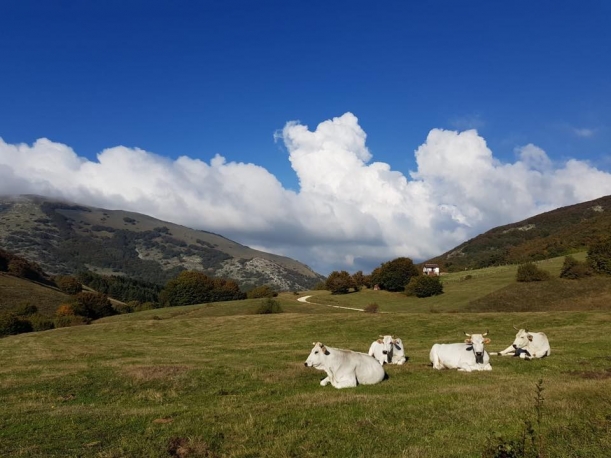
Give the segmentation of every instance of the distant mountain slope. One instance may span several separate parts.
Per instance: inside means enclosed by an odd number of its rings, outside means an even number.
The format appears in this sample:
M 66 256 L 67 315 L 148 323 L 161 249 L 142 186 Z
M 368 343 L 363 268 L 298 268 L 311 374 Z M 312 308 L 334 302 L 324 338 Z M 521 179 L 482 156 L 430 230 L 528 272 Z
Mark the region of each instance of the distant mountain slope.
M 265 284 L 269 284 L 280 290 L 308 289 L 325 278 L 302 263 L 289 258 L 252 249 L 213 233 L 192 229 L 133 212 L 101 209 L 37 196 L 0 197 L 0 246 L 38 263 L 50 274 L 70 274 L 82 269 L 86 269 L 103 274 L 126 275 L 131 277 L 162 284 L 184 269 L 202 271 L 208 275 L 234 279 L 244 288 Z
M 599 240 L 611 237 L 611 196 L 606 196 L 598 199 L 561 208 L 535 216 L 519 222 L 495 228 L 482 234 L 427 262 L 439 264 L 444 271 L 456 271 L 468 268 L 479 268 L 510 263 L 520 263 L 565 255 L 580 250 L 587 249 L 590 244 Z

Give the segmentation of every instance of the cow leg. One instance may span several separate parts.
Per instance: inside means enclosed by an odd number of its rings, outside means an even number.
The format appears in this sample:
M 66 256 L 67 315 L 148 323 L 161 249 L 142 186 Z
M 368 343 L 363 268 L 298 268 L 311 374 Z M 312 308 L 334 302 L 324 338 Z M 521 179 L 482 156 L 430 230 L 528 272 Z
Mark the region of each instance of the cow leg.
M 395 362 L 395 364 L 399 365 L 403 365 L 406 362 L 406 358 L 404 357 Z
M 511 345 L 504 350 L 500 352 L 491 352 L 490 355 L 513 356 L 515 353 L 515 348 Z
M 325 386 L 329 384 L 330 382 L 329 376 L 326 377 L 320 381 L 320 385 L 323 386 Z
M 460 365 L 457 370 L 460 371 L 468 372 L 472 372 L 473 369 L 472 368 L 470 365 Z
M 340 380 L 336 380 L 333 384 L 334 387 L 339 389 L 343 388 L 356 387 L 357 385 L 357 381 L 355 376 L 351 377 L 347 377 L 343 378 Z

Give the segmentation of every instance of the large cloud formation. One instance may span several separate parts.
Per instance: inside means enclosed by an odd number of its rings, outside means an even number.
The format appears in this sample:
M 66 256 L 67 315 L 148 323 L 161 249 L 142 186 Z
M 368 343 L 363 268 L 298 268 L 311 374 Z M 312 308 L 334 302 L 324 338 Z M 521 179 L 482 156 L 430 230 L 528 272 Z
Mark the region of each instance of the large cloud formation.
M 555 165 L 542 149 L 531 144 L 516 149 L 516 163 L 502 163 L 494 157 L 483 138 L 475 130 L 459 131 L 432 129 L 426 140 L 415 152 L 417 167 L 408 177 L 385 163 L 371 162 L 372 156 L 366 145 L 366 135 L 353 114 L 347 114 L 320 123 L 313 132 L 298 122 L 289 122 L 277 136 L 284 142 L 300 185 L 298 192 L 288 190 L 267 170 L 255 164 L 230 162 L 218 155 L 207 162 L 183 156 L 173 161 L 143 150 L 120 147 L 105 149 L 94 162 L 78 156 L 70 147 L 42 138 L 31 145 L 6 143 L 0 139 L 0 194 L 41 194 L 105 208 L 132 210 L 191 227 L 215 232 L 252 247 L 289 256 L 304 262 L 323 275 L 338 269 L 369 272 L 382 262 L 405 255 L 417 261 L 435 256 L 492 227 L 520 220 L 545 211 L 611 194 L 611 175 L 576 159 Z

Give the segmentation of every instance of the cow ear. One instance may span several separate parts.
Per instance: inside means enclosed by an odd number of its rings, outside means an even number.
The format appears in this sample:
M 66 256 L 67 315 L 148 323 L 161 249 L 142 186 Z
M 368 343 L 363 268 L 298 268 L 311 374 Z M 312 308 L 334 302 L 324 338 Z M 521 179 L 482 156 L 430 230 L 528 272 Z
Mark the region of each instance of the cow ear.
M 531 341 L 533 340 L 533 336 L 530 334 L 528 334 L 528 340 Z
M 329 355 L 330 354 L 324 345 L 321 344 L 321 348 L 322 352 L 326 355 Z
M 383 340 L 382 339 L 377 339 L 377 343 L 381 343 L 379 344 L 383 343 Z
M 465 338 L 465 343 L 470 344 L 472 343 L 471 338 L 467 338 L 466 340 Z
M 484 343 L 487 344 L 489 344 L 491 341 L 491 339 L 487 338 L 485 340 L 484 338 Z

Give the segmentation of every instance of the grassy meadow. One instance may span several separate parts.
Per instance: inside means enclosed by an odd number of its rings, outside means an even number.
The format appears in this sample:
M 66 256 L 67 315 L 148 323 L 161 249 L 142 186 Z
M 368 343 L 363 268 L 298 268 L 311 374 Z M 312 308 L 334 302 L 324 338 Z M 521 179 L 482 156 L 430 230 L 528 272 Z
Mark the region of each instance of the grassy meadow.
M 535 421 L 535 385 L 543 379 L 544 398 L 538 444 L 545 457 L 608 457 L 611 444 L 611 307 L 590 306 L 594 298 L 608 294 L 601 285 L 588 285 L 589 296 L 570 300 L 570 309 L 557 310 L 553 299 L 540 312 L 506 312 L 508 302 L 532 302 L 532 296 L 520 297 L 515 291 L 515 265 L 443 276 L 445 294 L 437 298 L 417 299 L 375 290 L 334 297 L 323 291 L 280 294 L 283 314 L 254 315 L 259 300 L 206 304 L 155 310 L 106 318 L 89 325 L 0 338 L 0 456 L 5 457 L 408 457 L 478 457 L 500 434 L 507 440 L 521 438 L 526 420 Z M 330 346 L 366 352 L 374 337 L 389 333 L 401 336 L 410 360 L 403 366 L 385 366 L 390 377 L 378 385 L 339 390 L 318 385 L 324 373 L 303 365 L 315 340 Z M 465 332 L 490 331 L 489 351 L 502 350 L 514 340 L 513 324 L 548 333 L 553 355 L 538 361 L 525 361 L 509 357 L 492 357 L 493 372 L 464 373 L 432 370 L 427 355 L 434 342 L 462 342 Z M 361 308 L 371 302 L 379 303 L 381 313 L 370 314 L 317 305 L 326 304 Z M 556 275 L 562 259 L 540 264 Z M 300 295 L 312 295 L 313 305 L 296 301 Z M 538 286 L 555 298 L 549 283 Z M 485 298 L 501 294 L 503 301 Z M 478 302 L 486 311 L 473 309 Z

